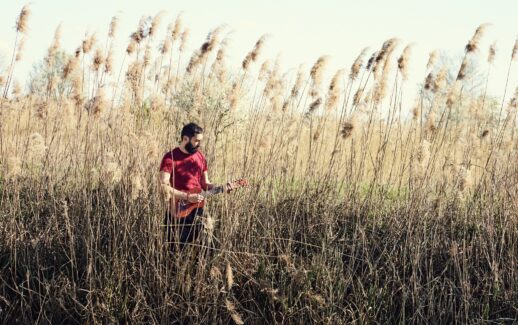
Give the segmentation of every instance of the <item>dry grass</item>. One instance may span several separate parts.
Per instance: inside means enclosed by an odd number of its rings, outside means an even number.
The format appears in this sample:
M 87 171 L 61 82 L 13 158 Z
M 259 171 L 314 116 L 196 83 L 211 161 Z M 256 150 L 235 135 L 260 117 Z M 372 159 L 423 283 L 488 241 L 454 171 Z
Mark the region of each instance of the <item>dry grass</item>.
M 61 72 L 47 78 L 45 95 L 9 91 L 15 59 L 2 86 L 5 96 L 0 103 L 0 318 L 8 322 L 31 323 L 171 323 L 189 321 L 195 323 L 421 323 L 510 322 L 518 320 L 518 176 L 516 130 L 516 94 L 500 108 L 494 99 L 462 92 L 462 83 L 470 79 L 461 66 L 456 83 L 449 84 L 443 67 L 435 67 L 436 54 L 431 54 L 426 80 L 410 119 L 401 110 L 407 63 L 411 58 L 408 46 L 397 57 L 396 39 L 388 40 L 364 67 L 365 49 L 354 63 L 345 83 L 343 70 L 337 72 L 323 95 L 323 73 L 327 57 L 321 57 L 309 71 L 300 70 L 295 77 L 283 74 L 279 65 L 264 64 L 257 78 L 249 68 L 259 61 L 262 37 L 234 73 L 224 63 L 226 41 L 221 41 L 221 28 L 215 28 L 188 61 L 183 58 L 187 31 L 178 17 L 158 47 L 156 27 L 162 15 L 157 15 L 150 26 L 141 20 L 123 56 L 126 62 L 114 76 L 109 58 L 114 52 L 98 48 L 96 35 L 87 35 Z M 162 225 L 165 206 L 157 186 L 158 165 L 162 155 L 176 144 L 179 131 L 186 121 L 197 121 L 207 130 L 203 150 L 208 159 L 211 178 L 218 182 L 245 176 L 252 185 L 232 195 L 210 201 L 203 240 L 172 256 L 167 250 Z M 466 57 L 476 55 L 483 27 L 479 28 L 466 47 Z M 60 38 L 57 32 L 46 62 L 53 65 Z M 19 15 L 17 33 L 25 32 L 27 12 Z M 116 19 L 112 20 L 107 36 L 114 39 Z

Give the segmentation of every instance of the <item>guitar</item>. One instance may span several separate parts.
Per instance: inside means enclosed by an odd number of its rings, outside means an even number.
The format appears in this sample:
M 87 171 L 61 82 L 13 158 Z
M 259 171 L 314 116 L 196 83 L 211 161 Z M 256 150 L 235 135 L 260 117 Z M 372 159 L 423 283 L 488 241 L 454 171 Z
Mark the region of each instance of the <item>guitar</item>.
M 185 200 L 181 200 L 177 201 L 176 216 L 178 218 L 184 218 L 188 216 L 192 211 L 196 209 L 203 208 L 205 204 L 205 200 L 211 196 L 225 192 L 229 192 L 233 189 L 246 186 L 248 185 L 248 181 L 245 179 L 238 179 L 238 180 L 230 182 L 225 185 L 215 186 L 209 190 L 206 191 L 201 189 L 194 189 L 188 192 L 190 194 L 199 194 L 203 196 L 204 200 L 198 203 L 192 203 Z

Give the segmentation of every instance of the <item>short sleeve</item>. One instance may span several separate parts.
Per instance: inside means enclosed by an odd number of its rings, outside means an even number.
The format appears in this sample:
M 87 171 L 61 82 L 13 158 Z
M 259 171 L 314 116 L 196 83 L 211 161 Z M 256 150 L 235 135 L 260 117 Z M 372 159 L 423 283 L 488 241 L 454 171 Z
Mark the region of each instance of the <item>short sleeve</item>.
M 160 171 L 166 172 L 170 174 L 172 173 L 173 169 L 173 161 L 171 153 L 167 153 L 163 158 L 160 165 Z
M 207 162 L 204 156 L 202 156 L 203 158 L 203 172 L 207 172 L 208 168 L 207 166 Z

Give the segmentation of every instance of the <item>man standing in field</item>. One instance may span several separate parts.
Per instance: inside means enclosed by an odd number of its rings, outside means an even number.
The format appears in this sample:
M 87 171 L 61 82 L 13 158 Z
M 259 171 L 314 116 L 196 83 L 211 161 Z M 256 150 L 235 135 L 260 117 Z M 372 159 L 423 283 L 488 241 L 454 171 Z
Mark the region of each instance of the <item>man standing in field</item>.
M 166 216 L 167 238 L 170 243 L 178 242 L 182 249 L 186 243 L 192 243 L 200 234 L 201 230 L 201 223 L 196 219 L 203 214 L 203 208 L 195 208 L 186 216 L 180 216 L 178 213 L 178 206 L 181 201 L 188 203 L 195 204 L 201 203 L 204 199 L 203 195 L 197 194 L 202 190 L 209 190 L 216 186 L 209 181 L 207 170 L 207 163 L 205 157 L 199 150 L 203 137 L 203 129 L 198 125 L 194 123 L 189 123 L 182 128 L 181 135 L 181 141 L 180 145 L 164 155 L 160 167 L 159 179 L 162 191 L 170 198 Z

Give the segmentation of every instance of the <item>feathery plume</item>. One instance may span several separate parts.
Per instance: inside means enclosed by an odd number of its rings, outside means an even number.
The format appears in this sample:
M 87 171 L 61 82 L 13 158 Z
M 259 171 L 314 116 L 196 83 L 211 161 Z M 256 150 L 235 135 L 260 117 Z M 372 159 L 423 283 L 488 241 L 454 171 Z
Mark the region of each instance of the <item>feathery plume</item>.
M 490 25 L 486 23 L 479 26 L 476 30 L 473 36 L 468 43 L 465 48 L 466 53 L 470 53 L 475 51 L 478 50 L 479 43 L 486 29 L 486 28 Z
M 229 262 L 227 262 L 226 269 L 227 288 L 229 290 L 231 289 L 234 283 L 233 272 L 231 266 Z
M 299 68 L 299 71 L 298 71 L 296 80 L 291 90 L 291 98 L 293 98 L 297 97 L 299 93 L 303 83 L 303 72 L 301 68 Z
M 239 101 L 239 90 L 238 83 L 236 82 L 234 82 L 232 86 L 231 90 L 229 94 L 229 100 L 231 109 L 234 110 L 237 108 Z
M 212 280 L 220 282 L 222 278 L 222 274 L 220 270 L 217 266 L 213 266 L 210 271 L 210 276 Z
M 104 87 L 100 87 L 97 94 L 94 98 L 91 107 L 91 112 L 94 116 L 98 118 L 106 108 L 107 107 L 107 103 L 105 97 L 104 91 Z
M 413 44 L 408 44 L 404 49 L 401 55 L 398 60 L 398 69 L 400 70 L 403 77 L 403 80 L 407 80 L 408 76 L 408 62 Z
M 518 37 L 515 41 L 514 48 L 513 46 L 512 54 L 511 58 L 513 61 L 517 59 L 518 55 Z
M 355 124 L 353 120 L 351 119 L 352 120 L 345 121 L 342 125 L 341 132 L 340 130 L 341 135 L 344 140 L 350 137 L 353 133 Z
M 468 67 L 468 61 L 466 56 L 463 60 L 461 66 L 458 72 L 458 74 L 456 80 L 460 81 L 464 79 L 466 76 L 467 71 L 466 71 Z
M 150 65 L 151 59 L 151 46 L 148 44 L 146 47 L 144 54 L 143 61 L 143 63 L 144 67 L 148 67 Z
M 319 106 L 320 106 L 322 102 L 322 98 L 320 97 L 318 98 L 310 104 L 308 112 L 310 114 L 317 110 Z
M 166 38 L 162 43 L 160 47 L 160 53 L 163 55 L 168 54 L 170 50 L 172 45 L 170 39 L 168 38 Z
M 363 49 L 354 62 L 351 67 L 351 71 L 349 75 L 349 79 L 353 81 L 356 80 L 363 65 L 363 60 L 368 50 L 367 46 L 366 48 Z
M 367 63 L 366 69 L 369 70 L 371 70 L 374 64 L 376 58 L 378 54 L 377 50 L 376 52 L 373 52 L 370 57 Z
M 310 70 L 310 76 L 314 83 L 316 84 L 320 84 L 323 75 L 323 71 L 328 62 L 329 57 L 327 56 L 320 56 Z
M 327 56 L 320 56 L 310 70 L 310 77 L 312 80 L 311 88 L 309 92 L 309 95 L 313 98 L 317 97 L 319 94 L 323 75 L 324 69 L 328 62 L 329 57 Z
M 15 156 L 12 156 L 7 158 L 6 169 L 6 178 L 9 179 L 14 179 L 21 175 L 22 169 L 22 161 L 19 157 Z
M 78 46 L 80 47 L 77 47 L 74 53 L 74 57 L 78 59 L 80 57 L 82 50 L 82 46 Z
M 228 44 L 228 40 L 224 39 L 221 43 L 217 53 L 216 58 L 212 65 L 211 70 L 217 77 L 219 82 L 224 83 L 226 78 L 226 71 L 224 61 L 226 54 L 226 48 Z
M 113 16 L 110 23 L 109 31 L 108 35 L 110 38 L 114 38 L 116 31 L 116 30 L 118 26 L 118 18 L 117 16 Z
M 110 48 L 108 52 L 104 61 L 104 65 L 105 69 L 104 72 L 108 74 L 110 74 L 112 73 L 113 65 L 113 48 Z
M 215 47 L 219 39 L 219 35 L 223 27 L 219 26 L 209 33 L 205 42 L 201 45 L 200 49 L 195 52 L 191 58 L 186 69 L 188 73 L 192 72 L 196 66 L 198 66 L 209 54 Z
M 183 32 L 182 32 L 180 37 L 181 41 L 179 49 L 180 52 L 183 52 L 185 49 L 189 35 L 189 29 L 186 28 Z
M 430 148 L 431 148 L 431 144 L 428 140 L 423 140 L 419 147 L 417 151 L 417 160 L 419 164 L 419 171 L 421 175 L 423 175 L 429 163 L 431 155 Z
M 170 31 L 171 29 L 171 36 L 173 40 L 174 41 L 175 41 L 182 35 L 180 34 L 182 23 L 182 19 L 181 14 L 179 14 L 176 19 L 174 23 L 174 26 L 171 26 Z
M 353 98 L 353 106 L 357 106 L 360 102 L 363 95 L 363 90 L 364 89 L 360 88 L 355 92 L 355 94 Z
M 325 105 L 325 109 L 328 111 L 334 108 L 336 105 L 338 101 L 340 94 L 341 91 L 340 86 L 340 82 L 344 74 L 344 70 L 340 68 L 335 74 L 331 81 L 329 88 L 327 99 Z
M 18 98 L 22 93 L 22 89 L 20 84 L 15 78 L 13 85 L 13 87 L 12 94 L 14 98 Z
M 62 74 L 63 78 L 64 79 L 68 79 L 73 72 L 76 68 L 77 67 L 79 62 L 77 57 L 73 56 L 71 57 L 69 57 L 65 66 L 64 66 Z
M 485 129 L 485 131 L 484 129 L 480 135 L 481 140 L 482 139 L 486 138 L 489 134 L 489 130 Z
M 430 72 L 427 76 L 425 80 L 424 89 L 427 90 L 431 90 L 434 80 L 434 76 L 433 72 Z
M 376 79 L 380 78 L 379 73 L 380 69 L 379 68 L 383 62 L 385 63 L 383 67 L 383 71 L 387 71 L 386 70 L 388 63 L 388 59 L 394 50 L 399 40 L 395 38 L 391 38 L 383 43 L 382 48 L 378 51 L 373 64 L 373 71 Z
M 200 50 L 202 55 L 206 55 L 206 54 L 211 52 L 215 47 L 217 43 L 219 40 L 219 35 L 223 27 L 219 26 L 216 28 L 208 34 L 205 44 L 204 42 L 200 48 Z
M 436 93 L 440 90 L 444 88 L 446 85 L 446 81 L 448 72 L 446 68 L 443 67 L 439 72 L 433 82 L 433 92 Z
M 518 108 L 518 86 L 515 91 L 514 96 L 510 99 L 509 104 L 509 108 L 516 109 Z
M 135 51 L 137 47 L 137 42 L 132 38 L 131 38 L 129 43 L 126 49 L 127 54 L 130 55 L 135 52 Z
M 103 165 L 102 174 L 103 179 L 106 180 L 108 185 L 112 185 L 112 186 L 119 182 L 122 178 L 122 171 L 119 165 L 115 162 L 109 161 L 111 162 L 108 162 Z
M 40 133 L 32 133 L 29 138 L 29 141 L 28 152 L 36 158 L 40 158 L 44 156 L 46 151 L 47 151 L 47 147 L 43 138 Z
M 429 70 L 434 66 L 438 58 L 439 54 L 437 50 L 433 50 L 429 55 L 429 59 L 427 63 L 426 69 Z
M 270 74 L 270 60 L 265 60 L 261 65 L 258 75 L 258 80 L 263 81 L 267 79 Z
M 490 47 L 489 50 L 488 59 L 488 63 L 491 64 L 493 63 L 496 55 L 496 42 L 493 42 Z
M 165 13 L 164 11 L 160 11 L 152 20 L 149 29 L 148 33 L 151 38 L 154 37 L 154 36 L 163 17 Z
M 233 320 L 237 325 L 241 325 L 244 324 L 244 323 L 240 314 L 237 312 L 235 307 L 233 303 L 227 298 L 225 300 L 225 305 L 228 312 L 229 310 L 230 315 Z
M 22 37 L 17 47 L 15 59 L 16 63 L 17 62 L 21 60 L 25 43 L 25 37 Z
M 96 38 L 95 34 L 91 34 L 90 36 L 86 35 L 85 34 L 85 38 L 83 41 L 82 45 L 82 49 L 84 54 L 88 54 L 96 43 Z
M 29 17 L 31 13 L 30 9 L 28 5 L 25 5 L 22 9 L 20 13 L 16 22 L 16 31 L 22 33 L 26 33 L 27 31 L 27 22 Z
M 242 66 L 244 70 L 248 70 L 249 67 L 251 63 L 256 61 L 258 57 L 266 39 L 266 35 L 263 35 L 256 43 L 252 51 L 249 52 L 246 56 L 242 63 Z
M 149 35 L 149 31 L 146 31 L 146 22 L 149 19 L 143 16 L 139 21 L 138 25 L 137 30 L 130 35 L 131 39 L 138 45 L 139 44 Z
M 94 54 L 92 61 L 92 71 L 94 71 L 98 72 L 101 66 L 104 62 L 103 52 L 101 48 L 97 47 Z
M 55 63 L 57 53 L 60 46 L 61 28 L 61 23 L 56 29 L 54 35 L 53 41 L 51 45 L 48 50 L 47 56 L 45 57 L 45 61 L 48 67 L 53 67 Z

